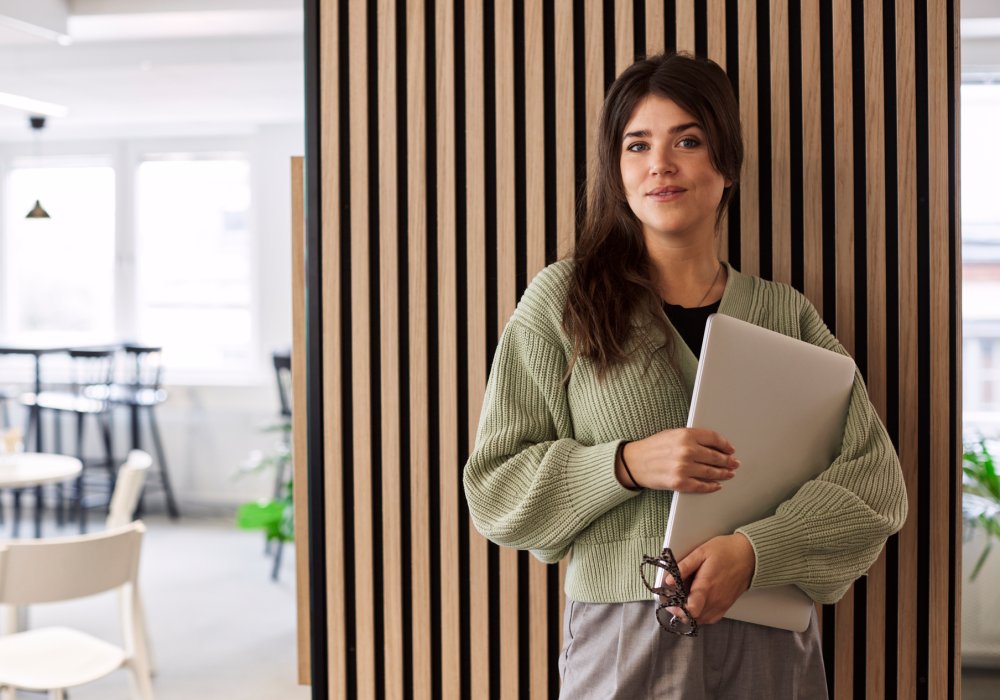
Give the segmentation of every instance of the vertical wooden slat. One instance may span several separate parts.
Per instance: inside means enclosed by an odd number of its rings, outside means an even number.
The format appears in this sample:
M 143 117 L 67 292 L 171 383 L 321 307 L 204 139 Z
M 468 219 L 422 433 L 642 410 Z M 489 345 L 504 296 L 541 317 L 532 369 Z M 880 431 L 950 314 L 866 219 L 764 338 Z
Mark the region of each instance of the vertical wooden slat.
M 515 165 L 513 8 L 510 0 L 497 0 L 495 7 L 496 89 L 496 121 L 497 285 L 497 316 L 500 333 L 512 314 L 517 300 L 516 274 Z M 518 668 L 519 658 L 518 573 L 518 552 L 508 548 L 502 548 L 500 554 L 500 664 L 501 698 L 514 698 L 520 695 Z
M 663 0 L 645 0 L 645 31 L 646 55 L 650 56 L 664 52 L 665 47 L 664 32 L 664 5 Z
M 908 488 L 908 497 L 912 509 L 918 504 L 918 434 L 917 430 L 918 380 L 917 292 L 918 276 L 916 265 L 916 138 L 914 78 L 915 62 L 913 6 L 900 0 L 897 4 L 897 47 L 898 143 L 899 213 L 900 389 L 900 457 Z M 915 624 L 903 622 L 899 629 L 898 694 L 899 698 L 913 698 L 916 694 L 917 653 Z M 899 563 L 901 572 L 916 571 L 918 563 L 918 515 L 909 518 L 899 537 Z M 917 577 L 900 576 L 898 617 L 901 621 L 916 620 Z
M 592 176 L 597 137 L 597 127 L 604 94 L 603 71 L 603 9 L 600 2 L 593 0 L 585 3 L 584 31 L 585 59 L 586 150 L 588 182 L 588 193 L 593 181 Z
M 854 180 L 852 98 L 852 69 L 851 0 L 834 0 L 833 13 L 833 91 L 835 174 L 836 302 L 836 335 L 849 354 L 854 354 L 854 287 L 853 283 L 854 235 L 854 205 L 853 190 Z M 835 699 L 850 699 L 853 694 L 854 587 L 852 587 L 836 606 L 836 646 L 834 676 Z
M 634 55 L 633 0 L 615 0 L 614 32 L 615 36 L 615 72 L 617 76 L 634 61 Z
M 375 642 L 374 589 L 370 584 L 374 577 L 373 554 L 373 526 L 371 508 L 371 427 L 369 421 L 371 413 L 369 344 L 370 338 L 368 260 L 369 255 L 368 234 L 369 220 L 367 143 L 369 137 L 367 125 L 367 50 L 365 5 L 353 5 L 349 12 L 349 124 L 351 139 L 349 153 L 351 176 L 350 181 L 351 311 L 352 431 L 354 459 L 349 467 L 353 473 L 354 521 L 355 641 L 358 697 L 375 698 Z
M 402 487 L 399 468 L 401 459 L 400 426 L 399 334 L 397 213 L 398 193 L 394 186 L 380 187 L 379 247 L 380 333 L 380 376 L 382 492 L 382 568 L 391 572 L 403 559 L 401 537 L 402 528 L 401 503 Z M 396 20 L 395 3 L 391 0 L 379 0 L 377 11 L 378 41 L 378 123 L 379 161 L 377 165 L 380 183 L 395 183 L 398 160 L 396 87 L 399 77 L 396 71 Z M 383 634 L 384 678 L 385 695 L 391 698 L 400 698 L 404 696 L 403 665 L 403 626 L 398 622 L 385 624 Z M 401 593 L 405 588 L 390 586 L 385 587 L 391 592 L 381 601 L 385 605 L 390 604 L 393 590 Z
M 911 514 L 898 536 L 899 583 L 897 592 L 898 618 L 897 698 L 907 700 L 916 696 L 917 655 L 916 634 L 918 564 L 917 533 L 920 514 L 915 510 L 918 503 L 918 429 L 917 425 L 918 383 L 917 291 L 919 283 L 916 265 L 916 161 L 914 12 L 912 2 L 896 0 L 897 163 L 899 280 L 898 285 L 899 313 L 899 455 L 907 487 Z
M 484 89 L 482 77 L 484 73 L 483 10 L 481 3 L 472 2 L 465 5 L 465 95 L 467 178 L 466 203 L 466 231 L 468 368 L 469 445 L 474 445 L 487 377 L 487 337 L 485 308 L 494 301 L 486 298 L 485 178 L 483 168 L 473 166 L 485 156 Z M 489 697 L 489 661 L 491 653 L 489 636 L 488 541 L 477 532 L 469 519 L 467 525 L 469 532 L 469 548 L 470 580 L 467 587 L 470 611 L 470 686 L 472 698 Z
M 948 321 L 954 310 L 949 307 L 949 187 L 948 102 L 947 3 L 943 0 L 927 0 L 928 122 L 928 154 L 930 250 L 930 279 L 921 281 L 930 286 L 930 425 L 931 465 L 938 467 L 930 470 L 930 511 L 919 516 L 930 520 L 930 551 L 926 556 L 927 562 L 949 562 L 950 479 L 957 467 L 950 446 L 951 437 L 949 385 L 951 341 Z M 929 644 L 928 693 L 930 697 L 946 697 L 948 693 L 948 638 L 951 622 L 947 614 L 930 617 Z M 929 603 L 931 610 L 948 611 L 949 583 L 952 573 L 947 565 L 930 566 Z
M 823 309 L 822 254 L 822 159 L 820 37 L 819 0 L 803 0 L 801 7 L 802 86 L 803 178 L 803 226 L 804 292 L 816 308 Z
M 772 280 L 791 284 L 791 213 L 790 208 L 791 186 L 789 118 L 789 98 L 788 33 L 787 0 L 770 0 L 770 36 L 771 46 L 770 75 L 771 142 L 772 242 Z
M 726 0 L 708 0 L 707 17 L 707 56 L 725 70 L 727 65 L 726 46 Z M 728 260 L 728 211 L 725 211 L 717 227 L 717 234 L 716 239 L 718 256 L 722 260 Z
M 410 516 L 411 568 L 410 572 L 412 625 L 411 649 L 414 696 L 425 697 L 431 696 L 431 625 L 429 486 L 429 424 L 427 411 L 421 409 L 430 390 L 429 377 L 427 298 L 427 251 L 426 118 L 425 41 L 423 0 L 407 0 L 407 131 L 408 209 L 408 289 L 410 440 Z
M 292 311 L 292 417 L 291 440 L 293 475 L 293 488 L 296 571 L 297 651 L 297 678 L 299 684 L 310 684 L 311 658 L 308 578 L 309 574 L 308 541 L 307 484 L 308 480 L 307 467 L 306 394 L 307 390 L 305 300 L 306 276 L 305 266 L 304 157 L 296 156 L 291 159 L 292 205 L 291 209 Z
M 676 47 L 677 51 L 686 51 L 693 54 L 695 51 L 695 0 L 676 0 Z
M 545 265 L 545 181 L 544 85 L 543 64 L 543 13 L 542 0 L 526 0 L 524 10 L 525 64 L 525 152 L 526 250 L 527 280 L 531 280 Z M 548 693 L 548 673 L 551 657 L 559 652 L 548 647 L 548 621 L 550 615 L 559 616 L 559 611 L 549 610 L 547 599 L 547 567 L 532 556 L 529 561 L 529 626 L 530 651 L 528 655 L 530 684 L 529 693 L 532 698 L 545 698 Z
M 951 692 L 955 698 L 962 698 L 962 656 L 961 652 L 963 599 L 962 594 L 964 529 L 961 516 L 963 498 L 962 477 L 959 471 L 952 505 L 952 517 L 957 521 L 952 545 L 955 553 L 952 580 L 954 607 L 953 623 L 954 647 L 951 663 L 954 682 Z M 961 195 L 961 104 L 960 95 L 962 61 L 960 60 L 961 2 L 953 2 L 952 7 L 952 33 L 948 40 L 949 49 L 952 53 L 952 91 L 951 100 L 953 141 L 950 156 L 953 165 L 952 172 L 954 192 Z M 952 338 L 955 369 L 950 379 L 954 384 L 954 424 L 949 427 L 956 439 L 955 453 L 950 456 L 959 469 L 963 463 L 963 382 L 959 379 L 964 377 L 963 362 L 963 335 L 960 329 L 956 336 Z M 959 250 L 949 250 L 949 255 L 952 259 L 952 274 L 956 277 L 955 294 L 949 313 L 956 315 L 956 327 L 962 329 L 963 288 L 962 277 L 962 252 L 959 246 Z M 961 208 L 959 201 L 951 201 L 952 217 L 950 223 L 956 236 L 960 242 L 962 229 Z
M 850 353 L 854 353 L 854 276 L 854 205 L 853 188 L 854 184 L 852 98 L 851 9 L 850 0 L 835 0 L 833 9 L 834 81 L 834 138 L 835 142 L 836 276 L 837 285 L 836 322 L 837 337 Z
M 867 185 L 866 218 L 868 301 L 867 331 L 868 337 L 867 369 L 869 395 L 881 419 L 885 422 L 887 414 L 886 375 L 886 321 L 885 178 L 884 165 L 885 135 L 883 40 L 881 3 L 867 3 L 865 7 L 864 29 L 865 45 L 865 107 L 866 181 Z M 885 669 L 886 557 L 884 551 L 869 571 L 867 582 L 867 615 L 866 638 L 867 655 L 865 687 L 868 698 L 881 697 L 885 687 Z
M 455 159 L 456 152 L 455 105 L 454 7 L 452 2 L 435 2 L 435 9 L 437 219 L 437 239 L 438 377 L 439 493 L 440 515 L 439 544 L 440 558 L 441 692 L 444 697 L 458 697 L 461 691 L 460 582 L 458 550 L 459 506 L 458 497 L 459 466 L 458 459 L 458 363 L 456 338 L 458 333 L 457 314 L 456 206 Z
M 575 123 L 573 119 L 556 119 L 556 208 L 558 257 L 570 255 L 575 238 L 575 208 L 576 204 L 574 175 L 575 159 Z M 558 115 L 572 114 L 574 109 L 574 63 L 582 59 L 573 55 L 573 5 L 567 2 L 558 12 L 554 12 L 555 50 L 555 110 Z
M 340 254 L 340 186 L 339 160 L 342 154 L 339 139 L 339 46 L 336 7 L 327 3 L 320 5 L 320 74 L 323 87 L 320 94 L 321 126 L 321 159 L 323 239 L 329 243 L 322 250 L 321 274 L 324 281 L 321 296 L 323 323 L 323 398 L 325 423 L 323 427 L 325 527 L 326 546 L 331 555 L 326 563 L 326 577 L 329 690 L 331 697 L 347 697 L 347 640 L 345 588 L 343 560 L 343 442 L 342 438 L 343 416 L 341 405 L 342 381 L 340 367 L 341 316 L 339 286 L 333 281 L 339 278 Z
M 739 97 L 741 118 L 745 139 L 745 155 L 740 200 L 740 255 L 739 268 L 743 273 L 754 275 L 759 274 L 759 230 L 758 207 L 759 194 L 758 143 L 758 104 L 757 77 L 756 0 L 739 0 L 738 14 L 739 22 Z

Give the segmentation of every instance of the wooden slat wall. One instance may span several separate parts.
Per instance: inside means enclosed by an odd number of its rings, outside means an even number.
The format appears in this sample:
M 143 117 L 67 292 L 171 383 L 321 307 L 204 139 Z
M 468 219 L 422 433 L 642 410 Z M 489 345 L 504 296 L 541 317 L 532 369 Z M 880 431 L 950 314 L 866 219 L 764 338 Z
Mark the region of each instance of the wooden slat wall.
M 307 189 L 306 213 L 321 219 L 322 235 L 304 255 L 310 283 L 304 305 L 321 304 L 321 322 L 309 321 L 309 385 L 323 388 L 322 412 L 311 404 L 309 431 L 324 438 L 309 453 L 309 469 L 323 487 L 324 507 L 311 509 L 309 521 L 325 525 L 326 560 L 310 562 L 324 574 L 322 619 L 311 618 L 313 641 L 329 658 L 312 668 L 317 697 L 556 697 L 565 564 L 550 567 L 482 540 L 469 523 L 460 472 L 474 439 L 488 371 L 497 339 L 528 281 L 545 265 L 571 252 L 594 148 L 598 110 L 608 84 L 638 54 L 676 48 L 706 53 L 728 69 L 740 101 L 748 150 L 741 189 L 720 235 L 721 253 L 742 271 L 792 283 L 811 299 L 856 359 L 902 459 L 912 516 L 865 578 L 837 605 L 822 609 L 824 652 L 833 698 L 959 697 L 957 618 L 958 515 L 957 284 L 954 0 L 802 0 L 572 0 L 372 0 L 315 2 L 308 42 L 320 66 L 309 92 L 320 117 L 306 158 L 318 159 L 318 187 Z

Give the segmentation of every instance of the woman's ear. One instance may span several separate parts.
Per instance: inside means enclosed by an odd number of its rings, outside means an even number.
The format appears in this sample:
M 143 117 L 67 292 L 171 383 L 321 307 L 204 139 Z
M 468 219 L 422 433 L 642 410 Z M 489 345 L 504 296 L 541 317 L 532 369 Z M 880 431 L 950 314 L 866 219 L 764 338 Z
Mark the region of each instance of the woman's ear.
M 725 180 L 725 184 L 724 189 L 726 189 L 730 188 L 734 184 L 732 179 L 726 178 Z

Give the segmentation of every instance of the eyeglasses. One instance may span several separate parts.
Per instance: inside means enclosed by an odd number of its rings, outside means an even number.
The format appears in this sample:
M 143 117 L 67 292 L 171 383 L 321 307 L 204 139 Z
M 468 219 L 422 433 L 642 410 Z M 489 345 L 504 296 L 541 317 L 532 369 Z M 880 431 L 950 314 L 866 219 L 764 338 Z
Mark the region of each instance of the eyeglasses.
M 665 630 L 675 634 L 692 637 L 697 636 L 698 624 L 686 607 L 688 592 L 681 576 L 677 562 L 670 548 L 664 548 L 660 556 L 656 557 L 644 555 L 639 569 L 643 582 L 647 589 L 659 597 L 660 604 L 656 610 L 656 620 Z M 659 585 L 654 584 L 659 577 Z

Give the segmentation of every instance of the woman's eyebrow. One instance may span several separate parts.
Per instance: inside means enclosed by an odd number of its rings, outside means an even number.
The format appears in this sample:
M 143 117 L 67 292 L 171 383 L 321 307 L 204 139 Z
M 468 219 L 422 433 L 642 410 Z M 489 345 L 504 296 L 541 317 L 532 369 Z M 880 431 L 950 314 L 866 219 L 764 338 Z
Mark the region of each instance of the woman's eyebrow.
M 702 128 L 700 124 L 696 122 L 687 123 L 676 125 L 668 129 L 668 133 L 673 134 L 693 128 L 701 129 Z M 647 129 L 644 129 L 625 133 L 622 140 L 626 140 L 630 138 L 649 138 L 653 134 Z

